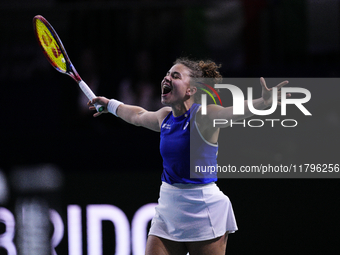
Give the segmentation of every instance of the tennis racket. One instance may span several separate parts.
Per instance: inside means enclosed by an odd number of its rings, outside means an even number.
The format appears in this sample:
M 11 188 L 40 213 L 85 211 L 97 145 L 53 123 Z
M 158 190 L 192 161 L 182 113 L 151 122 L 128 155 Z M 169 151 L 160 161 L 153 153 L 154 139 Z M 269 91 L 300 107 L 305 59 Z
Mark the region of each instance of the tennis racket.
M 38 15 L 33 18 L 33 25 L 35 34 L 38 42 L 46 57 L 54 68 L 61 73 L 68 75 L 76 81 L 83 92 L 88 98 L 91 102 L 96 96 L 88 86 L 81 78 L 72 64 L 60 39 L 56 32 L 49 22 L 41 15 Z M 95 104 L 96 110 L 101 113 L 104 109 L 104 106 L 97 104 Z

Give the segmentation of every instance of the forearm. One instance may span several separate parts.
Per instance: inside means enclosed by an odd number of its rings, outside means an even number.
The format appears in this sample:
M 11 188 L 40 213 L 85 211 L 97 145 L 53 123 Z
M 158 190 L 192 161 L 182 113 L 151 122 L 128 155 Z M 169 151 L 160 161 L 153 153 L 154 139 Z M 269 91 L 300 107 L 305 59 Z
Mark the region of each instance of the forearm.
M 229 126 L 230 120 L 237 121 L 245 119 L 250 117 L 255 114 L 264 115 L 259 113 L 267 108 L 272 105 L 273 97 L 273 90 L 267 88 L 265 81 L 262 77 L 260 80 L 262 87 L 262 98 L 255 99 L 250 102 L 251 108 L 249 108 L 247 99 L 244 102 L 244 107 L 239 106 L 241 105 L 236 106 L 242 108 L 235 112 L 238 114 L 234 114 L 235 110 L 235 105 L 230 107 L 225 107 L 214 105 L 210 105 L 207 109 L 207 116 L 208 122 L 215 119 L 222 119 L 227 120 L 226 124 L 221 127 L 225 127 Z M 279 91 L 282 87 L 288 83 L 288 81 L 284 81 L 279 84 L 275 87 Z M 281 97 L 280 92 L 276 92 L 274 93 L 278 93 L 277 98 L 280 99 Z M 285 95 L 290 97 L 290 94 Z
M 129 123 L 138 126 L 142 125 L 141 124 L 139 120 L 139 118 L 142 114 L 146 112 L 146 110 L 142 108 L 143 107 L 128 105 L 122 104 L 118 106 L 117 111 L 117 116 Z
M 160 126 L 161 122 L 165 117 L 171 110 L 170 108 L 164 107 L 159 110 L 155 112 L 148 111 L 139 106 L 127 105 L 117 100 L 113 99 L 110 100 L 104 97 L 98 97 L 89 102 L 88 104 L 91 110 L 95 110 L 94 104 L 97 103 L 106 106 L 104 111 L 95 113 L 94 117 L 100 116 L 103 113 L 107 113 L 109 112 L 118 117 L 129 123 L 137 126 L 141 126 L 158 132 L 160 131 Z
M 248 104 L 248 100 L 245 100 L 244 103 L 244 114 L 237 115 L 233 115 L 235 114 L 231 113 L 230 119 L 234 120 L 232 121 L 237 121 L 245 119 L 250 117 L 254 115 L 254 113 L 250 111 Z M 262 110 L 266 108 L 267 107 L 265 104 L 263 99 L 261 98 L 256 99 L 252 100 L 251 104 L 252 104 L 254 108 L 258 110 Z M 233 113 L 233 109 L 234 110 L 232 106 L 232 111 Z
M 263 110 L 263 109 L 267 108 L 267 107 L 264 102 L 263 98 L 262 97 L 257 99 L 252 100 L 252 104 L 255 109 L 259 110 Z M 244 116 L 242 116 L 242 120 L 243 119 L 250 117 L 254 115 L 255 114 L 251 112 L 248 105 L 248 100 L 245 100 L 244 105 Z

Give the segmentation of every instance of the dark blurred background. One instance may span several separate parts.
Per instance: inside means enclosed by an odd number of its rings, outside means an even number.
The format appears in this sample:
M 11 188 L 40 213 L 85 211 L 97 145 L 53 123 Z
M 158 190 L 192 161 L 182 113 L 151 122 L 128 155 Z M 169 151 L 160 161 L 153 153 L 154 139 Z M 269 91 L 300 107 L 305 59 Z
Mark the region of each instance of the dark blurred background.
M 159 134 L 142 128 L 130 126 L 114 116 L 107 114 L 94 119 L 86 106 L 87 100 L 72 79 L 55 71 L 45 58 L 34 37 L 32 19 L 37 14 L 43 15 L 57 31 L 73 63 L 80 75 L 96 94 L 143 106 L 150 111 L 160 108 L 160 82 L 176 58 L 183 56 L 199 59 L 211 59 L 222 65 L 221 71 L 224 77 L 265 77 L 338 78 L 340 71 L 340 0 L 292 0 L 158 1 L 154 0 L 134 1 L 88 1 L 44 0 L 28 1 L 20 0 L 2 1 L 0 3 L 0 98 L 3 106 L 0 124 L 0 168 L 8 177 L 14 168 L 51 164 L 62 170 L 65 182 L 56 207 L 66 224 L 66 205 L 73 203 L 84 207 L 91 203 L 115 204 L 124 210 L 130 219 L 137 208 L 146 203 L 157 202 L 162 163 L 158 148 Z M 229 254 L 312 254 L 328 254 L 335 249 L 339 251 L 338 235 L 339 219 L 339 179 L 222 179 L 217 183 L 232 200 L 240 230 L 230 237 L 228 248 Z M 234 160 L 250 164 L 247 160 L 257 156 L 258 162 L 295 163 L 339 163 L 339 142 L 340 114 L 338 104 L 339 87 L 320 84 L 309 88 L 313 97 L 306 106 L 314 115 L 308 118 L 296 112 L 291 118 L 302 120 L 299 128 L 280 133 L 281 128 L 266 130 L 270 133 L 249 128 L 225 129 L 223 134 L 228 140 L 229 156 Z M 58 254 L 67 254 L 67 241 L 66 236 L 57 249 Z M 4 206 L 12 210 L 15 202 L 14 191 Z M 260 85 L 254 84 L 255 91 L 260 92 Z

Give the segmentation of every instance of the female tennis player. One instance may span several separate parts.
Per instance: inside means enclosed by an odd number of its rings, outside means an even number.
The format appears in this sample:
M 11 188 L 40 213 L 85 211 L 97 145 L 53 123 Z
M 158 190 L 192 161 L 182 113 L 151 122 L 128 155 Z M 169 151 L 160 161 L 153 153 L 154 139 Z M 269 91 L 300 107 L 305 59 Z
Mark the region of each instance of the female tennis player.
M 177 59 L 165 76 L 161 83 L 161 101 L 164 107 L 154 113 L 137 106 L 127 105 L 114 99 L 110 100 L 104 97 L 98 97 L 89 102 L 90 109 L 95 110 L 93 104 L 98 103 L 106 107 L 105 111 L 95 113 L 94 117 L 109 112 L 134 125 L 144 127 L 160 133 L 160 150 L 163 160 L 162 184 L 156 212 L 151 224 L 145 251 L 146 255 L 184 255 L 188 252 L 192 255 L 205 255 L 209 254 L 220 255 L 225 254 L 228 235 L 238 230 L 230 199 L 215 185 L 216 176 L 198 176 L 198 178 L 190 178 L 190 156 L 201 164 L 217 166 L 217 145 L 220 127 L 213 127 L 212 119 L 224 119 L 236 121 L 252 116 L 245 103 L 245 112 L 243 116 L 233 114 L 233 108 L 214 105 L 207 105 L 207 115 L 200 114 L 201 108 L 198 95 L 200 91 L 198 84 L 190 82 L 195 78 L 221 78 L 218 65 L 211 61 L 194 61 L 186 59 Z M 272 104 L 272 89 L 267 88 L 265 81 L 262 77 L 260 81 L 262 88 L 262 97 L 253 100 L 253 104 L 256 109 L 264 109 Z M 289 82 L 283 82 L 276 86 L 278 90 L 283 86 Z M 195 154 L 189 153 L 190 149 L 200 151 Z M 190 146 L 190 139 L 194 139 L 194 146 Z M 280 98 L 280 91 L 277 96 Z

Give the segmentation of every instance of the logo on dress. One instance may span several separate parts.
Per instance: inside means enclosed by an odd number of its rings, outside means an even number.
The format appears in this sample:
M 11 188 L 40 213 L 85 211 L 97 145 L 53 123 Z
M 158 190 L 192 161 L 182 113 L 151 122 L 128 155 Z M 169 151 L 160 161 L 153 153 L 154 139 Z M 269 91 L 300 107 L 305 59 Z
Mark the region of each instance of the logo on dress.
M 186 122 L 185 126 L 184 126 L 183 130 L 185 130 L 189 124 L 189 122 Z
M 165 122 L 162 126 L 162 128 L 167 129 L 171 129 L 171 125 L 166 123 Z

